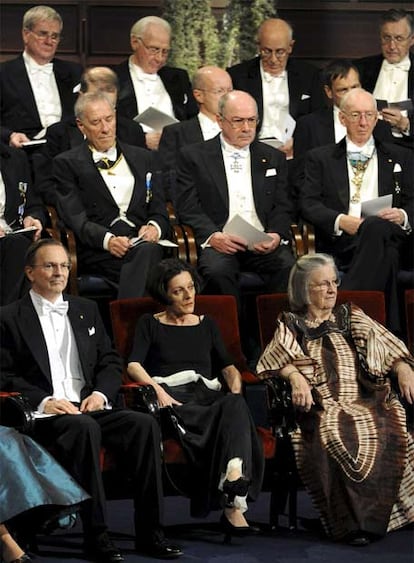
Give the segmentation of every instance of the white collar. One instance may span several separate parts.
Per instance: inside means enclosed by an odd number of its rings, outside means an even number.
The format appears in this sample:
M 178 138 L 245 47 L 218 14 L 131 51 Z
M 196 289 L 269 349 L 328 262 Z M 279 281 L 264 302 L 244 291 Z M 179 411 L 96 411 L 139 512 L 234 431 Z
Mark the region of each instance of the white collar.
M 222 150 L 227 154 L 229 155 L 237 153 L 238 154 L 242 157 L 246 158 L 249 155 L 250 151 L 250 145 L 247 146 L 243 148 L 238 148 L 233 146 L 226 142 L 222 134 L 220 134 L 220 138 Z

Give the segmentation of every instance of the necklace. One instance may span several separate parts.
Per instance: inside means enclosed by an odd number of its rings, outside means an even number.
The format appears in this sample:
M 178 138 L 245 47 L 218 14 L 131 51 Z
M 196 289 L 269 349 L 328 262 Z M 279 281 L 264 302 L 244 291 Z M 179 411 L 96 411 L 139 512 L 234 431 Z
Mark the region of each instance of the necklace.
M 351 199 L 351 203 L 360 203 L 360 194 L 365 173 L 373 155 L 364 161 L 357 161 L 350 159 L 349 161 L 354 175 L 351 181 L 355 187 L 355 192 Z
M 324 319 L 316 317 L 311 317 L 307 314 L 304 319 L 307 326 L 314 328 L 319 326 L 320 325 L 324 322 L 329 321 L 334 323 L 336 319 L 334 314 L 332 313 L 331 313 L 328 319 Z

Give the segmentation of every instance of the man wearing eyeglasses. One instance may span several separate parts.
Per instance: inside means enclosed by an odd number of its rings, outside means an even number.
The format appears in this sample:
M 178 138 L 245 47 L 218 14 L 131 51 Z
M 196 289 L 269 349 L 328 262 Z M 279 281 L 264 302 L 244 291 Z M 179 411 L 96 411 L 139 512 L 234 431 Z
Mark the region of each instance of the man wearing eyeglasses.
M 177 207 L 180 220 L 193 228 L 199 252 L 198 266 L 205 283 L 206 293 L 234 295 L 240 304 L 238 280 L 241 271 L 253 271 L 259 274 L 267 288 L 274 291 L 285 291 L 290 268 L 294 262 L 290 247 L 291 204 L 287 191 L 287 168 L 285 156 L 282 152 L 255 140 L 258 119 L 256 102 L 248 93 L 240 91 L 232 91 L 220 97 L 218 121 L 222 133 L 212 139 L 183 147 L 178 155 L 177 176 Z M 248 247 L 246 239 L 242 236 L 226 232 L 225 225 L 237 214 L 258 230 L 269 234 L 268 239 Z
M 197 114 L 197 106 L 192 94 L 190 80 L 186 70 L 166 66 L 167 61 L 170 50 L 171 36 L 171 28 L 167 20 L 154 16 L 147 16 L 139 20 L 132 26 L 130 35 L 131 47 L 133 52 L 130 58 L 114 68 L 118 76 L 120 84 L 120 89 L 117 109 L 120 114 L 132 119 L 150 107 L 154 107 L 164 113 L 181 121 L 189 118 Z M 158 148 L 161 131 L 145 126 L 147 147 L 154 150 Z
M 219 134 L 221 130 L 218 121 L 218 104 L 221 97 L 233 89 L 230 76 L 225 70 L 214 66 L 204 66 L 197 70 L 193 79 L 193 93 L 199 108 L 198 115 L 188 120 L 166 126 L 163 130 L 160 141 L 159 154 L 168 187 L 168 199 L 174 201 L 176 188 L 176 166 L 178 153 L 181 147 L 191 144 L 208 140 Z
M 84 532 L 84 549 L 89 560 L 99 563 L 121 563 L 125 558 L 109 538 L 106 520 L 106 502 L 100 464 L 101 447 L 107 448 L 115 457 L 120 479 L 130 480 L 129 490 L 134 501 L 135 548 L 141 553 L 160 559 L 174 559 L 182 555 L 181 549 L 167 540 L 161 527 L 163 494 L 162 489 L 160 439 L 158 424 L 152 415 L 119 408 L 117 400 L 121 382 L 122 370 L 120 358 L 112 347 L 95 303 L 90 300 L 64 294 L 71 265 L 67 251 L 61 242 L 51 239 L 42 239 L 31 246 L 26 254 L 25 273 L 31 284 L 31 291 L 21 299 L 1 309 L 1 374 L 14 390 L 24 394 L 32 409 L 43 415 L 35 418 L 34 438 L 46 447 L 53 447 L 54 454 L 91 497 L 82 505 L 80 513 Z
M 278 139 L 283 144 L 279 148 L 290 158 L 292 154 L 292 125 L 289 120 L 289 116 L 295 120 L 304 115 L 323 106 L 323 95 L 318 72 L 316 68 L 304 62 L 290 58 L 292 53 L 295 42 L 292 28 L 288 22 L 278 18 L 271 18 L 263 22 L 259 28 L 257 40 L 259 56 L 231 67 L 227 69 L 232 79 L 234 88 L 248 92 L 256 100 L 259 112 L 260 124 L 258 131 L 259 138 Z
M 374 138 L 372 133 L 378 119 L 378 115 L 375 98 L 365 90 L 357 88 L 350 90 L 341 100 L 339 117 L 346 130 L 346 137 L 338 143 L 312 149 L 306 154 L 304 179 L 300 192 L 300 210 L 303 218 L 315 226 L 317 251 L 325 252 L 333 255 L 339 268 L 344 274 L 342 286 L 345 289 L 386 291 L 387 319 L 389 328 L 398 333 L 401 329 L 398 299 L 397 274 L 402 258 L 412 256 L 412 229 L 414 217 L 414 151 L 393 143 L 383 143 Z M 386 195 L 390 196 L 390 201 L 377 199 Z
M 81 65 L 55 58 L 55 54 L 61 40 L 63 24 L 61 17 L 54 9 L 48 6 L 35 6 L 24 13 L 22 34 L 24 45 L 24 52 L 18 58 L 2 63 L 0 70 L 1 124 L 1 137 L 3 141 L 15 147 L 21 147 L 24 142 L 42 138 L 47 127 L 54 123 L 73 116 L 73 106 L 76 99 L 73 89 L 79 82 L 82 70 Z
M 381 117 L 392 129 L 392 133 L 396 138 L 406 142 L 412 143 L 414 136 L 412 121 L 414 114 L 412 104 L 410 109 L 398 107 L 398 102 L 404 102 L 410 99 L 414 103 L 414 55 L 409 51 L 414 42 L 414 28 L 413 15 L 402 9 L 391 9 L 381 15 L 380 22 L 380 28 L 381 54 L 367 57 L 355 61 L 360 73 L 362 87 L 372 93 L 377 100 L 381 100 L 394 105 L 390 107 L 384 107 L 381 111 Z

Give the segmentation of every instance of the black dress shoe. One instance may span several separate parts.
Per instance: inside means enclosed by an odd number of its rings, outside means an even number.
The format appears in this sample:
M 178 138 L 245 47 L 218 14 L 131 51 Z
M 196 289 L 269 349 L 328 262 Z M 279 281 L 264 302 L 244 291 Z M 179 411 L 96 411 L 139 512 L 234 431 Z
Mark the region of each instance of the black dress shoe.
M 85 552 L 87 556 L 98 563 L 119 563 L 125 561 L 119 549 L 113 544 L 106 531 L 96 536 L 89 538 L 85 541 Z
M 136 550 L 140 553 L 159 559 L 175 559 L 184 554 L 180 547 L 169 542 L 169 540 L 165 538 L 163 531 L 160 529 L 156 529 L 147 534 L 142 534 L 143 540 L 136 540 Z
M 347 538 L 347 543 L 352 546 L 359 547 L 363 547 L 368 545 L 371 543 L 369 537 L 364 532 L 360 531 L 358 531 L 351 533 Z

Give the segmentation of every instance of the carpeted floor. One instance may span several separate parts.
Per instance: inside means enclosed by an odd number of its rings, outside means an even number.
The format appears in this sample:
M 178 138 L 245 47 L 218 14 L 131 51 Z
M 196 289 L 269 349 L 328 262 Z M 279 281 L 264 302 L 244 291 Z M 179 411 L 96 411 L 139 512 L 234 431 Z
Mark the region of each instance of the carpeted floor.
M 263 526 L 263 531 L 258 535 L 245 538 L 235 538 L 230 545 L 223 543 L 223 535 L 216 524 L 219 514 L 211 514 L 207 520 L 194 520 L 189 515 L 188 501 L 181 497 L 166 497 L 165 502 L 165 524 L 168 537 L 181 545 L 185 554 L 179 560 L 183 563 L 414 563 L 414 530 L 406 529 L 388 534 L 385 538 L 364 548 L 358 548 L 333 543 L 321 538 L 316 532 L 312 533 L 301 526 L 294 532 L 288 531 L 286 518 L 282 517 L 279 529 L 275 531 L 265 530 L 269 506 L 269 494 L 263 493 L 256 503 L 252 504 L 247 514 L 249 519 Z M 138 555 L 133 551 L 132 524 L 132 501 L 108 501 L 108 519 L 112 536 L 123 552 L 127 563 L 151 563 L 154 559 Z M 58 563 L 82 563 L 80 529 L 77 527 L 63 534 L 39 538 L 39 552 L 36 557 L 35 562 Z M 311 519 L 316 516 L 305 493 L 300 493 L 298 514 L 305 519 Z

